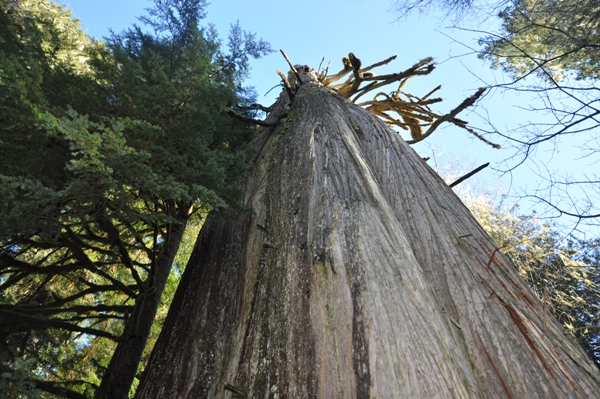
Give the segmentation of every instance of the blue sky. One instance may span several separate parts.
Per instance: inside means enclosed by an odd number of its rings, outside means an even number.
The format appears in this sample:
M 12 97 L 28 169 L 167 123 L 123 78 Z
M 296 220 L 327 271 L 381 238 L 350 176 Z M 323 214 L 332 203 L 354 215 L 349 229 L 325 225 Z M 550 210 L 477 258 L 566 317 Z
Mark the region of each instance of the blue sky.
M 467 48 L 477 48 L 477 35 L 443 27 L 450 24 L 440 18 L 415 15 L 399 20 L 397 14 L 391 11 L 391 0 L 372 0 L 368 2 L 355 0 L 305 0 L 301 2 L 291 2 L 272 0 L 237 1 L 233 0 L 218 0 L 209 5 L 206 23 L 213 23 L 225 41 L 230 24 L 239 21 L 242 28 L 271 43 L 274 50 L 284 49 L 294 64 L 307 64 L 317 69 L 323 57 L 325 65 L 331 61 L 330 71 L 341 69 L 341 58 L 352 51 L 367 65 L 394 55 L 399 56 L 389 67 L 389 72 L 398 72 L 429 56 L 434 57 L 438 67 L 430 76 L 413 78 L 403 90 L 416 95 L 423 95 L 438 85 L 443 84 L 439 95 L 445 100 L 436 110 L 440 112 L 449 111 L 486 83 L 494 83 L 503 78 L 501 73 L 492 71 Z M 433 156 L 430 165 L 442 169 L 442 165 L 449 165 L 459 173 L 464 173 L 486 162 L 498 167 L 514 153 L 511 149 L 495 150 L 457 128 L 442 128 L 426 141 L 414 147 L 423 156 Z M 105 0 L 101 2 L 86 0 L 61 0 L 82 22 L 84 27 L 91 36 L 100 38 L 109 34 L 109 27 L 117 32 L 130 26 L 152 4 L 147 0 Z M 480 101 L 478 106 L 458 116 L 476 125 L 483 126 L 482 116 L 489 116 L 498 130 L 505 130 L 525 121 L 532 116 L 520 109 L 529 103 L 530 99 L 498 91 Z M 560 154 L 540 151 L 536 154 L 538 162 L 521 166 L 516 173 L 501 175 L 489 168 L 477 175 L 477 179 L 469 180 L 481 190 L 508 192 L 535 187 L 537 178 L 531 171 L 549 164 L 565 166 L 560 157 L 573 158 L 573 154 L 563 150 Z M 281 90 L 277 88 L 264 95 L 280 82 L 275 70 L 287 71 L 288 67 L 282 56 L 277 51 L 267 57 L 253 62 L 249 84 L 255 86 L 259 95 L 258 102 L 269 106 Z M 498 137 L 495 142 L 505 145 Z
M 414 18 L 398 22 L 397 15 L 389 11 L 391 4 L 388 0 L 372 0 L 367 7 L 364 2 L 351 0 L 324 1 L 306 0 L 300 3 L 271 0 L 243 1 L 221 0 L 209 4 L 206 22 L 215 24 L 222 38 L 226 41 L 229 25 L 238 21 L 243 29 L 251 32 L 271 43 L 274 50 L 284 49 L 294 64 L 307 64 L 317 69 L 323 58 L 325 65 L 331 61 L 330 71 L 341 70 L 341 59 L 351 51 L 366 64 L 374 63 L 395 54 L 399 56 L 389 67 L 390 73 L 404 70 L 423 58 L 433 56 L 439 66 L 430 76 L 415 78 L 406 86 L 406 91 L 421 96 L 442 83 L 441 96 L 445 99 L 438 109 L 442 111 L 448 111 L 483 85 L 467 68 L 480 69 L 483 64 L 475 57 L 456 57 L 469 51 L 437 30 L 441 21 L 431 18 Z M 86 0 L 63 0 L 65 4 L 73 10 L 75 16 L 80 19 L 90 35 L 96 37 L 107 36 L 110 28 L 117 32 L 131 25 L 150 3 L 146 0 L 128 0 L 124 1 L 108 0 L 97 2 Z M 272 103 L 279 92 L 279 88 L 272 90 L 268 96 L 263 95 L 280 82 L 276 69 L 287 71 L 288 65 L 277 50 L 272 54 L 252 63 L 252 72 L 248 83 L 256 87 L 259 94 L 258 101 L 266 105 Z M 467 159 L 472 148 L 478 147 L 471 163 L 486 162 L 479 152 L 487 150 L 484 145 L 474 141 L 461 131 L 455 131 L 445 144 L 460 152 Z M 451 135 L 444 131 L 439 136 Z

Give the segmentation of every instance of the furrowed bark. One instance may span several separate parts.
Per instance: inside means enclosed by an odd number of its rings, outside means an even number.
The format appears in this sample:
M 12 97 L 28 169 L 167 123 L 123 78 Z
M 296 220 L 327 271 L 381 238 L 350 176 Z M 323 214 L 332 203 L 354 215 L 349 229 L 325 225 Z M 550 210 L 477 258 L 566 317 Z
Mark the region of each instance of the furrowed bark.
M 290 100 L 284 92 L 267 121 L 281 119 L 276 127 L 263 130 L 256 142 L 260 152 L 244 181 L 246 196 L 240 209 L 211 214 L 205 223 L 140 386 L 136 398 L 553 398 L 590 398 L 600 391 L 600 374 L 573 339 L 544 308 L 455 194 L 396 133 L 374 116 L 304 76 L 288 113 L 284 104 Z

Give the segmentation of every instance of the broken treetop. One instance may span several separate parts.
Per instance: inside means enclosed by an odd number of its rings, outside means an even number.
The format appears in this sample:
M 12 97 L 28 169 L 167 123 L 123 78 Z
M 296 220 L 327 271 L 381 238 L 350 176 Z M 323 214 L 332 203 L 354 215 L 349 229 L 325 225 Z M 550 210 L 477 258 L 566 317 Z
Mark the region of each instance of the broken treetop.
M 336 73 L 329 75 L 329 66 L 323 70 L 315 71 L 308 66 L 293 66 L 286 54 L 282 51 L 291 68 L 287 78 L 282 71 L 277 71 L 282 80 L 289 99 L 293 101 L 297 89 L 304 84 L 320 84 L 381 118 L 390 126 L 396 126 L 403 130 L 409 130 L 412 140 L 407 141 L 410 145 L 419 142 L 430 136 L 442 123 L 447 122 L 466 130 L 488 144 L 496 148 L 501 146 L 488 141 L 467 125 L 466 121 L 456 118 L 457 114 L 473 104 L 484 93 L 485 89 L 481 88 L 448 113 L 443 115 L 436 113 L 431 109 L 431 105 L 442 101 L 440 97 L 430 98 L 435 93 L 441 89 L 441 84 L 422 97 L 414 96 L 402 90 L 410 78 L 431 73 L 435 68 L 432 57 L 424 59 L 402 72 L 390 74 L 376 75 L 373 70 L 394 60 L 396 55 L 385 60 L 362 68 L 362 62 L 352 53 L 342 59 L 343 69 Z M 388 93 L 380 91 L 383 87 L 399 81 L 398 89 Z M 372 100 L 357 102 L 363 95 L 377 90 Z

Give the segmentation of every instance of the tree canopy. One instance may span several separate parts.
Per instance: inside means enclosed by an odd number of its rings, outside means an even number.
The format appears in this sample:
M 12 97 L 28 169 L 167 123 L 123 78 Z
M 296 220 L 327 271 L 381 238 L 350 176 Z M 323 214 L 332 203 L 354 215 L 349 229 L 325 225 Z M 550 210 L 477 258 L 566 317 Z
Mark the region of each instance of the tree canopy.
M 487 127 L 479 127 L 482 133 L 506 138 L 514 147 L 516 151 L 506 170 L 513 170 L 529 160 L 536 159 L 536 149 L 542 148 L 557 152 L 563 147 L 577 145 L 577 151 L 582 155 L 576 160 L 592 164 L 598 161 L 600 150 L 598 146 L 598 84 L 599 72 L 598 47 L 600 42 L 598 27 L 600 16 L 596 2 L 584 0 L 568 1 L 559 0 L 539 1 L 519 0 L 484 2 L 465 0 L 407 0 L 394 3 L 399 16 L 408 10 L 451 5 L 449 13 L 458 17 L 454 27 L 468 30 L 479 36 L 479 48 L 473 49 L 493 68 L 501 68 L 507 78 L 505 83 L 490 83 L 491 87 L 515 91 L 534 97 L 528 104 L 515 104 L 531 111 L 531 120 L 514 127 L 512 131 L 500 131 L 492 119 Z M 523 195 L 541 203 L 550 217 L 568 216 L 575 219 L 575 228 L 581 223 L 597 227 L 600 214 L 597 204 L 600 197 L 597 173 L 586 168 L 578 174 L 560 173 L 563 165 L 555 165 L 551 168 L 544 164 L 541 168 L 539 186 Z M 478 25 L 483 20 L 498 22 L 497 28 L 485 31 Z M 475 23 L 465 22 L 464 16 L 473 18 Z
M 600 17 L 596 2 L 585 0 L 568 1 L 562 0 L 538 1 L 518 0 L 510 3 L 497 14 L 502 22 L 501 31 L 497 34 L 491 34 L 480 40 L 483 45 L 482 55 L 492 61 L 492 66 L 500 66 L 517 79 L 534 73 L 544 80 L 562 81 L 570 75 L 579 80 L 597 80 L 600 76 L 600 61 L 597 50 L 600 45 L 600 38 L 598 32 Z
M 0 212 L 0 335 L 5 343 L 0 349 L 2 374 L 29 368 L 36 370 L 28 383 L 35 389 L 75 397 L 90 397 L 98 385 L 116 366 L 109 364 L 111 352 L 123 344 L 127 335 L 141 337 L 141 354 L 189 218 L 210 209 L 227 205 L 240 194 L 235 182 L 248 154 L 253 129 L 227 116 L 224 110 L 253 102 L 252 91 L 243 86 L 250 57 L 258 57 L 270 51 L 268 44 L 233 24 L 227 46 L 222 45 L 213 28 L 198 25 L 205 14 L 206 2 L 189 0 L 156 0 L 140 24 L 102 41 L 88 37 L 67 9 L 53 1 L 2 1 L 0 13 L 0 111 Z M 132 357 L 131 376 L 135 375 L 139 361 Z M 59 344 L 66 350 L 57 353 Z

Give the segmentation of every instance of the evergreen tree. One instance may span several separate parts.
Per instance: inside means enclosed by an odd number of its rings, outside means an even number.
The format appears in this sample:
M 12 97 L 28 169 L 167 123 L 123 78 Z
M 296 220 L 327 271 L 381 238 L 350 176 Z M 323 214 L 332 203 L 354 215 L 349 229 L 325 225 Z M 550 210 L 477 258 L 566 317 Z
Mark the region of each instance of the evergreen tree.
M 483 45 L 482 56 L 492 61 L 492 66 L 500 66 L 516 78 L 520 78 L 535 73 L 543 79 L 560 81 L 570 75 L 578 79 L 595 80 L 600 77 L 600 60 L 597 50 L 600 40 L 599 32 L 600 20 L 596 2 L 587 0 L 568 1 L 564 0 L 553 0 L 541 2 L 526 0 L 518 0 L 509 3 L 498 15 L 502 22 L 501 32 L 481 39 Z
M 202 0 L 157 0 L 139 25 L 100 43 L 86 36 L 64 7 L 45 1 L 1 1 L 0 114 L 3 122 L 0 131 L 0 209 L 5 217 L 0 222 L 0 334 L 2 338 L 2 372 L 16 372 L 19 359 L 38 359 L 35 386 L 58 395 L 92 395 L 102 379 L 100 393 L 125 397 L 136 372 L 164 289 L 190 216 L 211 208 L 226 206 L 238 193 L 235 183 L 246 156 L 253 130 L 225 115 L 225 109 L 253 100 L 241 85 L 248 68 L 248 57 L 257 57 L 269 51 L 267 44 L 233 26 L 229 52 L 223 49 L 213 30 L 199 27 L 206 5 Z M 111 351 L 117 353 L 109 364 Z

